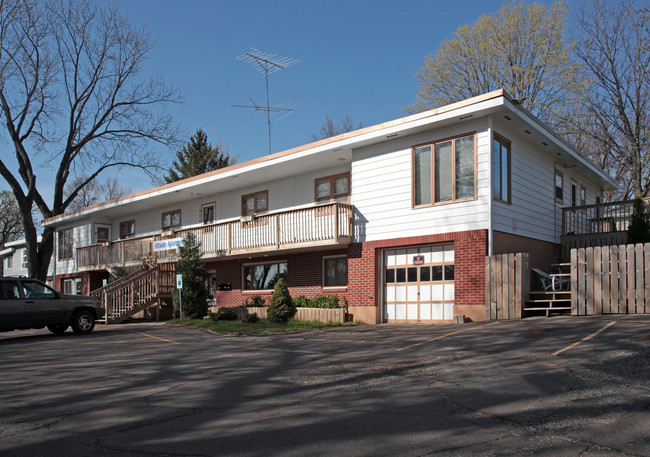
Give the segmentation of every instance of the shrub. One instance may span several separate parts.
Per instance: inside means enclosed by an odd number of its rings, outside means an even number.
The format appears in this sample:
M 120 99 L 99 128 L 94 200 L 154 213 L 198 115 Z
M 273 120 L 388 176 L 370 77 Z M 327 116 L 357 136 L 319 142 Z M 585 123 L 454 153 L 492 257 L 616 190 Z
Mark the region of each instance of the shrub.
M 192 319 L 200 319 L 207 315 L 208 309 L 207 301 L 208 297 L 208 291 L 204 284 L 204 281 L 208 275 L 205 267 L 205 263 L 201 260 L 200 243 L 191 232 L 185 239 L 183 245 L 179 247 L 178 254 L 178 260 L 175 265 L 175 269 L 176 273 L 181 274 L 183 279 L 183 288 L 179 298 L 179 289 L 174 289 L 173 301 L 175 309 L 178 309 L 182 301 L 182 317 Z
M 259 316 L 255 313 L 245 313 L 241 318 L 241 322 L 244 323 L 255 323 L 259 321 Z
M 297 308 L 308 308 L 309 306 L 309 300 L 303 295 L 301 295 L 292 299 L 294 303 Z
M 238 318 L 237 314 L 234 309 L 228 308 L 220 308 L 217 313 L 211 313 L 210 318 L 215 321 L 221 321 L 219 320 L 228 321 L 237 320 Z
M 284 278 L 281 278 L 276 282 L 270 304 L 267 311 L 267 317 L 270 322 L 285 323 L 289 321 L 296 313 L 296 308 L 290 295 Z
M 308 301 L 310 302 L 308 307 L 313 308 L 317 308 L 334 309 L 339 308 L 339 297 L 336 295 L 319 294 L 314 298 Z
M 257 296 L 249 297 L 246 301 L 242 306 L 249 307 L 263 307 L 267 306 L 266 302 L 264 298 L 258 295 Z
M 633 212 L 627 232 L 628 238 L 628 244 L 645 243 L 650 242 L 650 221 L 646 210 L 646 206 L 644 200 L 638 196 L 634 201 Z

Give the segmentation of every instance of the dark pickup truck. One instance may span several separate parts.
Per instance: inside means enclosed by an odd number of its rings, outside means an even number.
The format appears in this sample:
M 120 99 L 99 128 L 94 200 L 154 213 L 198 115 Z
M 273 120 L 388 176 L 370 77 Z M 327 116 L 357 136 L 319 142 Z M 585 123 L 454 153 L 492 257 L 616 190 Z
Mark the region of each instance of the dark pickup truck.
M 1 277 L 0 282 L 0 331 L 8 331 L 20 329 L 41 328 L 47 327 L 50 331 L 56 334 L 63 334 L 70 325 L 76 334 L 89 334 L 94 328 L 96 320 L 103 317 L 105 311 L 99 299 L 81 295 L 66 295 L 58 292 L 38 280 L 21 277 Z

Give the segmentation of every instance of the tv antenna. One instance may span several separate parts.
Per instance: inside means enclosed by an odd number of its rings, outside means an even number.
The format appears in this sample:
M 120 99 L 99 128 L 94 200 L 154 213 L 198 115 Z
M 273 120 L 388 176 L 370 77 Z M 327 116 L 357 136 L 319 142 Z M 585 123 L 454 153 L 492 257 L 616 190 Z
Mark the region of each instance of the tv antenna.
M 287 115 L 297 110 L 280 106 L 271 106 L 269 99 L 269 75 L 300 62 L 301 61 L 291 58 L 278 56 L 278 54 L 266 53 L 254 48 L 248 52 L 235 58 L 250 64 L 264 75 L 266 83 L 266 105 L 259 105 L 250 97 L 248 97 L 253 105 L 231 105 L 234 107 L 251 108 L 257 111 L 263 111 L 267 113 L 268 136 L 269 146 L 269 154 L 271 154 L 271 127 L 270 112 L 287 112 Z

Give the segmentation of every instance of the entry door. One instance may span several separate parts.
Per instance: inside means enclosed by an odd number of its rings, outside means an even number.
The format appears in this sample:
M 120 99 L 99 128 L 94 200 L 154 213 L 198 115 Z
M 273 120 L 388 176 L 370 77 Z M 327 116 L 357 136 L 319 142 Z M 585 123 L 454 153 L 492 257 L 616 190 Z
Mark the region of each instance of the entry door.
M 384 251 L 384 321 L 441 321 L 453 319 L 454 292 L 454 252 L 453 245 L 434 245 L 414 247 L 405 249 L 393 249 Z

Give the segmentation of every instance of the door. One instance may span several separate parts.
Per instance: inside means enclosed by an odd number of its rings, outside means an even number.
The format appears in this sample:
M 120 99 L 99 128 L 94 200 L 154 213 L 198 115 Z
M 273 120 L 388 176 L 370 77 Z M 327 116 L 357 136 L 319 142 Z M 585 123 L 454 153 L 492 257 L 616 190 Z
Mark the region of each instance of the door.
M 62 298 L 58 298 L 56 292 L 39 281 L 22 280 L 22 290 L 25 301 L 25 325 L 38 325 L 42 323 L 64 322 L 66 304 L 66 300 Z
M 16 328 L 21 326 L 24 321 L 24 302 L 20 297 L 20 295 L 17 281 L 8 280 L 0 281 L 0 328 Z
M 383 258 L 384 266 L 384 307 L 384 321 L 403 322 L 423 322 L 448 321 L 453 320 L 454 292 L 454 252 L 453 245 L 430 245 L 398 249 L 385 250 Z

